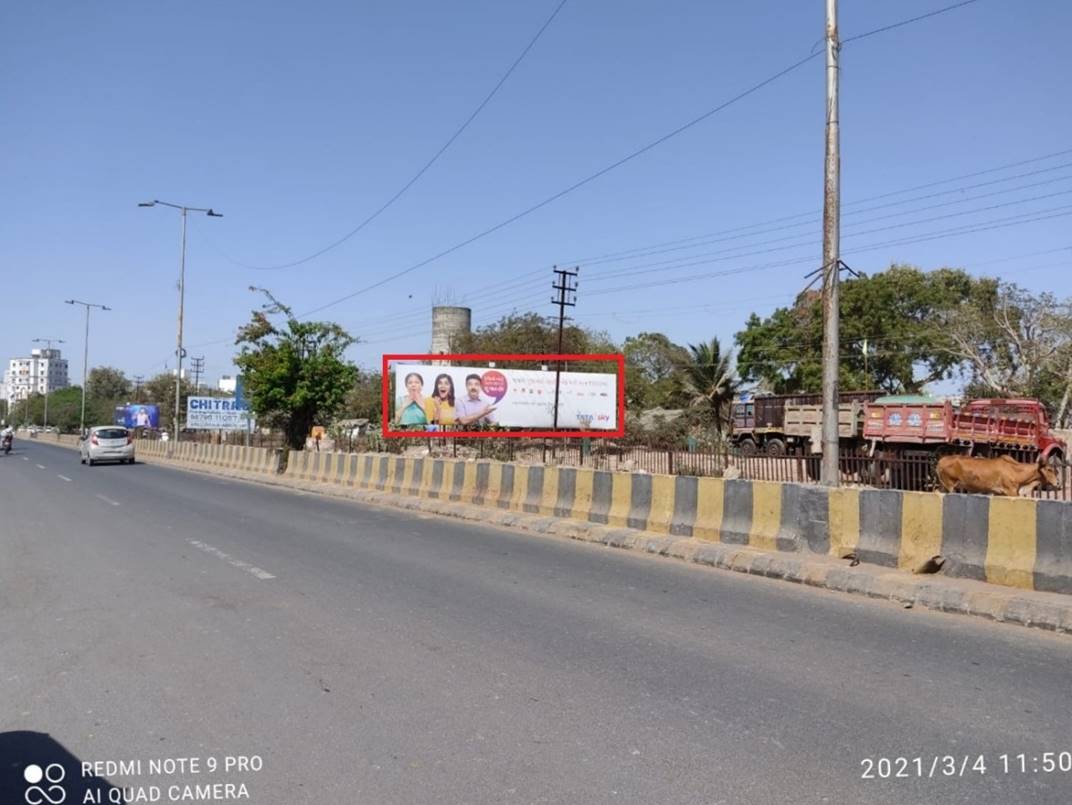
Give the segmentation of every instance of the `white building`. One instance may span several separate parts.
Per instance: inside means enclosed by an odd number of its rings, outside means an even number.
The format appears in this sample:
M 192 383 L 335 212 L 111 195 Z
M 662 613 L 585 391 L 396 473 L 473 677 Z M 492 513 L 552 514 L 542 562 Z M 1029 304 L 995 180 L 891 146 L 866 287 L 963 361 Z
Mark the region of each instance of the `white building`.
M 69 386 L 68 367 L 68 360 L 62 359 L 60 349 L 33 349 L 30 356 L 11 359 L 4 377 L 4 389 L 8 403 L 14 403 L 25 399 L 33 393 L 46 394 Z
M 236 390 L 236 378 L 228 375 L 223 375 L 218 381 L 218 390 L 227 393 L 234 394 Z

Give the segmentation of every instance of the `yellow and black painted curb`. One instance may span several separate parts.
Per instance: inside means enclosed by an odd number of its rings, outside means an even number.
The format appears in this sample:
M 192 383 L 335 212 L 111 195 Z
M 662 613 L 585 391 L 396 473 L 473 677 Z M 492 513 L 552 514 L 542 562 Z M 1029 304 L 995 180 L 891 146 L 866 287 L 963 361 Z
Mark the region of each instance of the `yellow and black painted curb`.
M 598 470 L 428 458 L 294 452 L 286 470 L 288 478 L 482 506 L 492 510 L 512 511 L 743 546 L 767 552 L 803 553 L 840 557 L 853 553 L 864 563 L 906 570 L 915 570 L 936 554 L 946 558 L 944 574 L 1024 589 L 1072 594 L 1072 504 L 1056 501 L 863 489 L 836 489 L 771 482 L 607 472 Z

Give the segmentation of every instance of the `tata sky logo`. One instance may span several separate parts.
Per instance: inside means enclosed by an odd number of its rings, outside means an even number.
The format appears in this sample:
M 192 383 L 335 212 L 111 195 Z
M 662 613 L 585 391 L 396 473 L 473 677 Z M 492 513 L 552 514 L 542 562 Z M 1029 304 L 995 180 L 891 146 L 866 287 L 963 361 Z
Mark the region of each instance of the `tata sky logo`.
M 65 778 L 66 774 L 64 767 L 56 762 L 48 765 L 43 769 L 35 764 L 28 765 L 24 771 L 24 778 L 28 785 L 24 795 L 25 802 L 29 805 L 60 805 L 66 801 L 67 793 L 61 784 Z

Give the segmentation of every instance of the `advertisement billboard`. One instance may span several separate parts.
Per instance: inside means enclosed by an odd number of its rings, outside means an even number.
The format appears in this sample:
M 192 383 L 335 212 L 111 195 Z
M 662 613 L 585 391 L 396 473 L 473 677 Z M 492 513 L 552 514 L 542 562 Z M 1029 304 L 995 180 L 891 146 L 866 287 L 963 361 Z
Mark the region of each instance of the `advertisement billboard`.
M 548 363 L 548 369 L 501 369 L 486 365 L 435 365 L 428 361 L 399 360 L 391 368 L 394 384 L 394 397 L 390 402 L 389 431 L 426 431 L 463 429 L 491 424 L 505 428 L 550 429 L 554 426 L 555 372 Z M 603 435 L 618 431 L 620 423 L 620 374 L 564 371 L 560 374 L 558 429 L 570 431 L 596 432 Z M 576 360 L 617 356 L 568 356 Z M 546 356 L 520 356 L 535 362 Z M 456 358 L 460 356 L 434 356 Z
M 147 404 L 129 404 L 124 406 L 118 406 L 115 410 L 114 424 L 130 428 L 159 429 L 159 410 L 157 405 Z
M 187 402 L 186 427 L 190 429 L 236 431 L 243 431 L 253 427 L 250 410 L 238 402 L 235 397 L 224 398 L 189 396 Z

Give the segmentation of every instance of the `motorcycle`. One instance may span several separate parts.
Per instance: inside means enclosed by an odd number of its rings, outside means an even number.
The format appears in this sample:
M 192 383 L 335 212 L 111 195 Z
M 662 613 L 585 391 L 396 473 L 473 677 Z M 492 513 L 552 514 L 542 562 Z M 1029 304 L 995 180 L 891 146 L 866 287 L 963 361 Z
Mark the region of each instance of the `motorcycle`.
M 5 455 L 9 454 L 11 452 L 13 444 L 13 434 L 8 433 L 3 435 L 0 445 Z

